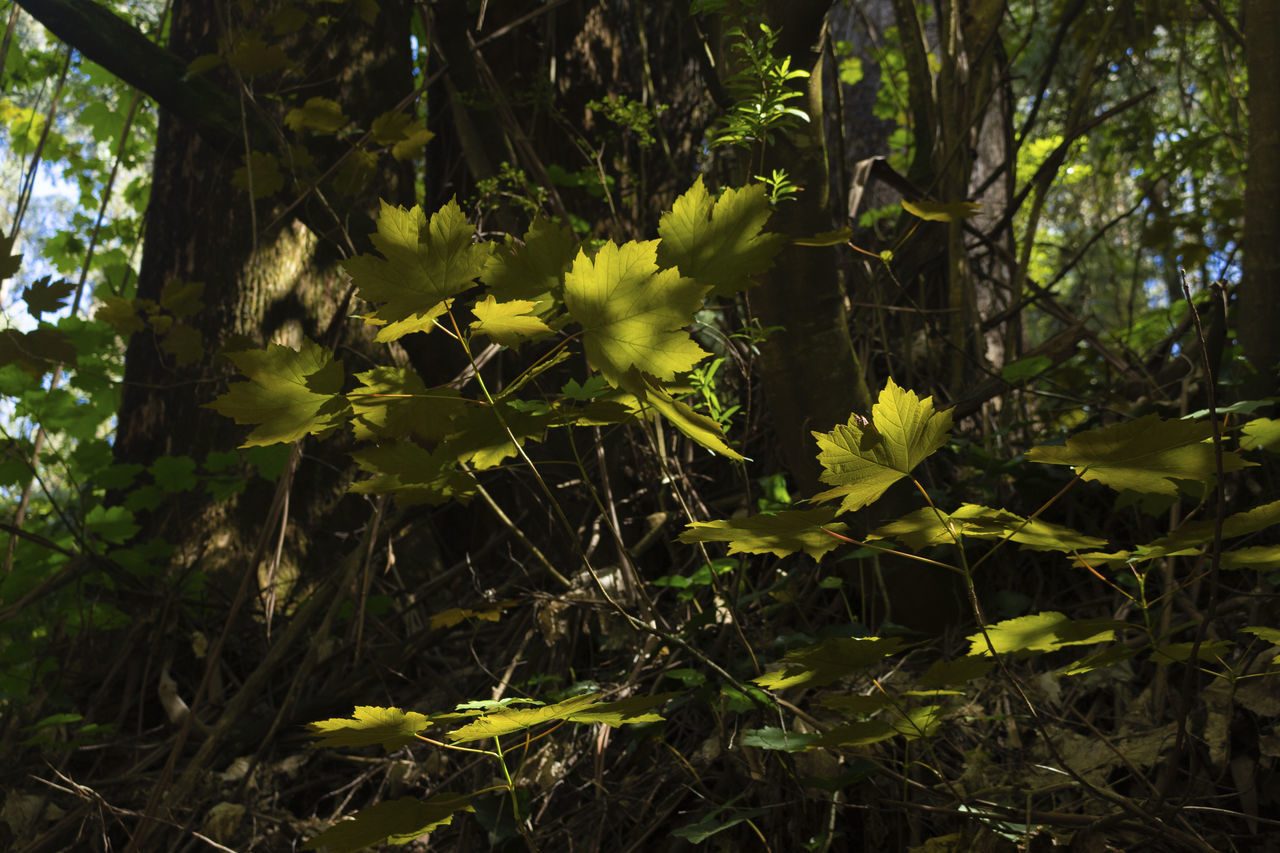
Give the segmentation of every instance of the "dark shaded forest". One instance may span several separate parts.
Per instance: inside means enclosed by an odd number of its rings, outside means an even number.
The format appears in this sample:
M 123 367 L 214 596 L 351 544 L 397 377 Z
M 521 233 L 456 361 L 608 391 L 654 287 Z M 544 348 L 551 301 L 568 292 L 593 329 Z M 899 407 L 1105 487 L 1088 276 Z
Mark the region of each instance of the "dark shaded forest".
M 1280 429 L 1280 5 L 1270 0 L 678 0 L 265 0 L 20 0 L 5 7 L 0 108 L 2 329 L 0 333 L 0 847 L 17 851 L 533 850 L 538 851 L 1266 851 L 1279 847 Z

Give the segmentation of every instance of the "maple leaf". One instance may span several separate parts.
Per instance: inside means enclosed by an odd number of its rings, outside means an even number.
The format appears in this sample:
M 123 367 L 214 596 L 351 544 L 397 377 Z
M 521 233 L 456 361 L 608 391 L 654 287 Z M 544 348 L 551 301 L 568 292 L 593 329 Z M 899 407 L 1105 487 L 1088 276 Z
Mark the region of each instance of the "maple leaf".
M 570 268 L 578 248 L 578 240 L 570 229 L 558 226 L 540 216 L 535 217 L 519 246 L 509 240 L 507 245 L 497 251 L 482 275 L 482 280 L 497 299 L 504 300 L 532 299 L 538 301 L 558 298 L 563 292 L 565 274 Z
M 474 306 L 473 311 L 477 319 L 470 326 L 472 333 L 485 335 L 502 345 L 514 348 L 524 341 L 551 333 L 551 329 L 539 318 L 531 314 L 538 303 L 527 300 L 517 300 L 499 303 L 489 294 L 485 299 Z
M 252 182 L 252 198 L 257 199 L 268 197 L 283 189 L 285 183 L 285 176 L 279 169 L 279 162 L 273 154 L 256 151 L 251 151 L 247 160 L 242 158 L 243 165 L 233 172 L 232 185 L 239 189 L 249 191 Z
M 105 322 L 112 326 L 119 334 L 126 336 L 144 329 L 144 322 L 138 315 L 138 310 L 133 300 L 115 296 L 106 296 L 102 300 L 94 315 L 97 320 Z
M 1177 480 L 1210 481 L 1215 477 L 1216 465 L 1214 447 L 1208 440 L 1212 435 L 1212 424 L 1185 420 L 1164 421 L 1153 414 L 1130 421 L 1076 434 L 1067 438 L 1064 446 L 1037 446 L 1027 453 L 1030 461 L 1072 466 L 1083 480 L 1095 480 L 1117 490 L 1174 495 L 1178 493 Z M 1252 465 L 1233 451 L 1225 451 L 1222 455 L 1223 470 L 1230 473 Z
M 747 458 L 725 444 L 722 426 L 713 419 L 695 411 L 687 404 L 674 398 L 670 393 L 651 378 L 633 370 L 623 380 L 620 387 L 634 395 L 639 403 L 650 407 L 665 418 L 685 435 L 707 449 L 733 459 L 742 460 Z
M 11 254 L 18 233 L 16 228 L 8 236 L 0 229 L 0 281 L 10 278 L 20 269 L 23 256 L 19 254 Z
M 921 200 L 913 202 L 904 199 L 901 203 L 903 208 L 909 213 L 923 220 L 932 221 L 948 222 L 970 218 L 976 215 L 982 209 L 982 204 L 970 202 L 942 203 Z
M 815 559 L 843 543 L 824 531 L 823 527 L 842 533 L 848 525 L 833 522 L 836 512 L 835 508 L 819 508 L 812 510 L 785 510 L 773 515 L 759 515 L 746 518 L 691 523 L 678 538 L 683 543 L 724 541 L 729 543 L 729 553 L 773 554 L 780 557 L 803 551 Z
M 789 652 L 785 655 L 782 668 L 757 677 L 752 680 L 768 690 L 779 690 L 803 684 L 809 687 L 823 686 L 844 677 L 866 669 L 894 652 L 902 645 L 902 639 L 896 637 L 884 638 L 868 637 L 864 638 L 834 638 Z
M 876 529 L 867 539 L 894 539 L 917 551 L 934 545 L 955 543 L 957 537 L 965 537 L 1002 540 L 1006 537 L 1028 549 L 1043 550 L 1072 551 L 1105 546 L 1106 540 L 1084 535 L 1068 528 L 1035 519 L 1029 521 L 1012 512 L 966 503 L 950 514 L 928 507 L 920 509 Z
M 454 814 L 460 811 L 475 812 L 470 802 L 470 795 L 440 792 L 423 802 L 414 797 L 405 797 L 378 803 L 338 822 L 306 843 L 302 849 L 323 849 L 329 853 L 352 853 L 385 842 L 402 845 L 418 838 L 437 827 L 450 824 Z
M 419 206 L 409 210 L 382 202 L 377 233 L 370 238 L 383 257 L 363 255 L 348 259 L 343 265 L 357 286 L 361 298 L 381 305 L 371 319 L 375 324 L 385 324 L 376 337 L 379 342 L 390 342 L 411 332 L 431 330 L 434 320 L 446 311 L 453 296 L 467 289 L 483 271 L 491 253 L 490 244 L 473 242 L 474 227 L 467 223 L 455 199 L 450 201 L 428 220 Z
M 289 110 L 284 119 L 285 124 L 296 132 L 306 129 L 322 134 L 334 134 L 349 122 L 348 117 L 344 115 L 340 106 L 336 101 L 321 97 L 312 97 L 307 100 L 303 107 Z
M 755 283 L 749 277 L 766 271 L 773 266 L 773 258 L 786 242 L 784 235 L 760 232 L 770 213 L 763 184 L 727 190 L 713 202 L 700 175 L 692 188 L 676 200 L 671 211 L 661 218 L 659 226 L 660 241 L 657 252 L 658 264 L 663 267 L 678 267 L 681 275 L 692 278 L 709 287 L 712 296 L 727 296 L 746 289 Z
M 402 845 L 418 838 L 437 827 L 450 824 L 454 814 L 460 811 L 475 812 L 470 802 L 470 795 L 440 792 L 423 802 L 414 797 L 405 797 L 378 803 L 338 822 L 306 843 L 303 849 L 323 849 L 329 853 L 352 853 L 385 842 Z
M 1126 623 L 1106 618 L 1072 620 L 1062 613 L 1053 610 L 1006 620 L 987 626 L 985 635 L 981 632 L 969 636 L 971 655 L 990 655 L 992 647 L 997 654 L 1009 652 L 1046 652 L 1070 645 L 1087 645 L 1114 640 L 1116 629 L 1127 627 Z
M 38 319 L 42 313 L 53 313 L 64 307 L 64 302 L 75 289 L 75 284 L 64 280 L 51 283 L 51 276 L 46 275 L 26 288 L 21 296 L 32 316 Z
M 608 703 L 598 702 L 595 694 L 582 694 L 552 705 L 529 708 L 501 708 L 486 714 L 463 726 L 448 733 L 447 737 L 453 744 L 503 736 L 555 720 L 603 723 L 611 726 L 660 721 L 662 717 L 647 711 L 677 694 L 661 694 L 627 699 Z
M 318 738 L 317 746 L 358 747 L 380 744 L 389 752 L 393 751 L 414 741 L 416 733 L 424 730 L 432 725 L 431 720 L 423 714 L 411 711 L 405 712 L 395 707 L 357 706 L 350 718 L 333 718 L 308 724 Z
M 894 483 L 906 476 L 922 461 L 946 442 L 952 423 L 950 411 L 935 412 L 931 396 L 921 401 L 914 392 L 904 390 L 890 379 L 872 409 L 871 422 L 854 414 L 846 425 L 839 425 L 829 433 L 813 432 L 820 449 L 818 459 L 824 469 L 820 480 L 836 487 L 816 496 L 815 500 L 825 501 L 841 498 L 841 511 L 855 511 L 875 501 Z
M 417 372 L 404 368 L 379 367 L 355 375 L 362 384 L 347 395 L 353 410 L 352 426 L 356 439 L 363 440 L 393 438 L 409 434 L 431 441 L 442 439 L 452 431 L 452 421 L 462 415 L 468 404 L 455 389 L 446 387 L 428 390 Z
M 446 451 L 431 452 L 411 442 L 402 441 L 374 447 L 367 447 L 352 453 L 352 458 L 362 469 L 376 474 L 371 479 L 355 482 L 350 488 L 351 492 L 361 494 L 394 493 L 401 504 L 429 503 L 436 506 L 454 500 L 465 503 L 474 495 L 475 483 L 470 475 L 458 469 L 456 456 Z
M 701 304 L 708 286 L 682 276 L 674 269 L 659 270 L 656 264 L 656 241 L 629 242 L 620 247 L 611 242 L 605 244 L 592 260 L 581 250 L 565 280 L 565 302 L 570 313 L 583 327 L 583 344 L 589 362 L 616 387 L 621 387 L 632 368 L 665 380 L 686 371 L 707 355 L 684 330 Z
M 342 362 L 332 359 L 331 352 L 306 339 L 298 351 L 275 343 L 262 350 L 247 350 L 229 353 L 228 357 L 250 381 L 232 384 L 226 393 L 206 405 L 240 424 L 257 424 L 241 447 L 292 442 L 308 434 L 324 432 L 341 424 L 348 411 L 346 400 L 340 394 L 343 378 Z

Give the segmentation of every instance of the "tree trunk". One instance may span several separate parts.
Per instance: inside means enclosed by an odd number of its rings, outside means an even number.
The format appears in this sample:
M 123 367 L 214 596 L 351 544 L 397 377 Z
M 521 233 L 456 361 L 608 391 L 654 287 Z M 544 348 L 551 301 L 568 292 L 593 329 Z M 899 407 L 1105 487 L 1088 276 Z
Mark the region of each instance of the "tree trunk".
M 1258 374 L 1245 386 L 1252 397 L 1275 395 L 1280 389 L 1277 368 L 1280 357 L 1280 301 L 1276 296 L 1280 285 L 1280 157 L 1280 4 L 1267 0 L 1246 0 L 1244 29 L 1248 78 L 1249 148 L 1245 195 L 1245 220 L 1243 242 L 1243 273 L 1238 294 L 1236 320 L 1238 332 L 1246 356 Z

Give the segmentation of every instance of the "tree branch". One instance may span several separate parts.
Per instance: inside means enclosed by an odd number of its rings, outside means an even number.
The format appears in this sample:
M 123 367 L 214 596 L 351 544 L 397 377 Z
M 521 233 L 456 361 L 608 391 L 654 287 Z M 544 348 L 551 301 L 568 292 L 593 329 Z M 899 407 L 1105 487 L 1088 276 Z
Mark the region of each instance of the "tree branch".
M 239 104 L 231 94 L 208 80 L 189 74 L 185 60 L 152 42 L 149 38 L 105 7 L 91 0 L 17 0 L 17 4 L 65 43 L 125 82 L 152 98 L 163 109 L 193 126 L 206 141 L 219 146 L 239 140 L 241 135 Z M 254 143 L 268 149 L 272 144 L 266 128 L 256 125 L 250 116 L 250 133 Z

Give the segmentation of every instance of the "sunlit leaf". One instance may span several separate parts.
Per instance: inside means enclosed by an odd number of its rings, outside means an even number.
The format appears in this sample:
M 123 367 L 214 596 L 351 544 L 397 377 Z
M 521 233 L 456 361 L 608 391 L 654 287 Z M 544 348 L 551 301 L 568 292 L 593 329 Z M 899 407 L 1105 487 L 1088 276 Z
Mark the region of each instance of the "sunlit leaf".
M 1239 446 L 1243 449 L 1252 449 L 1259 448 L 1272 452 L 1280 452 L 1280 420 L 1265 418 L 1257 418 L 1244 425 Z
M 1085 645 L 1115 640 L 1115 630 L 1127 627 L 1126 623 L 1106 618 L 1074 620 L 1059 612 L 1047 611 L 1006 620 L 986 627 L 986 633 L 996 654 L 1015 652 L 1046 652 L 1073 645 Z M 970 634 L 970 655 L 989 655 L 991 652 L 983 633 Z
M 228 391 L 207 406 L 241 424 L 256 425 L 241 447 L 294 441 L 308 434 L 322 433 L 341 424 L 346 417 L 347 403 L 340 393 L 343 382 L 342 363 L 333 359 L 329 351 L 309 340 L 304 340 L 299 351 L 275 343 L 262 350 L 247 350 L 229 353 L 228 357 L 250 381 L 232 383 Z
M 650 377 L 634 371 L 622 380 L 621 387 L 633 393 L 642 407 L 650 407 L 685 435 L 703 447 L 714 452 L 732 459 L 741 460 L 745 458 L 725 442 L 723 430 L 717 421 L 694 410 L 687 403 L 674 399 L 668 391 Z
M 819 494 L 815 500 L 826 501 L 841 499 L 841 512 L 855 511 L 875 501 L 894 483 L 906 476 L 922 461 L 947 441 L 952 423 L 951 411 L 935 412 L 931 396 L 921 401 L 914 392 L 904 390 L 890 379 L 873 408 L 871 422 L 855 414 L 846 425 L 840 425 L 828 433 L 813 433 L 820 450 L 818 459 L 823 468 L 822 481 L 836 487 Z
M 461 416 L 470 403 L 462 398 L 458 391 L 450 387 L 427 389 L 417 372 L 411 369 L 382 366 L 355 375 L 362 384 L 347 395 L 353 412 L 352 427 L 358 440 L 387 439 L 411 434 L 430 441 L 438 440 L 453 432 L 453 420 Z
M 405 844 L 429 832 L 436 827 L 449 824 L 457 811 L 474 812 L 469 795 L 441 792 L 424 802 L 413 797 L 406 797 L 380 803 L 360 811 L 350 818 L 340 821 L 304 844 L 303 849 L 322 849 L 329 853 L 352 853 L 380 843 Z
M 552 330 L 540 319 L 531 313 L 536 308 L 537 302 L 526 300 L 517 300 L 499 303 L 489 294 L 485 299 L 474 306 L 473 311 L 477 318 L 470 326 L 472 333 L 484 335 L 505 346 L 515 347 L 524 341 L 550 334 Z
M 909 201 L 905 199 L 901 202 L 903 209 L 922 220 L 948 222 L 970 218 L 976 215 L 981 210 L 982 204 L 970 202 L 942 203 L 926 201 Z
M 819 508 L 811 510 L 785 510 L 773 515 L 758 515 L 744 518 L 691 523 L 678 538 L 683 543 L 704 542 L 728 542 L 730 553 L 772 554 L 781 557 L 802 551 L 815 559 L 845 543 L 824 531 L 824 527 L 838 533 L 846 532 L 847 525 L 832 521 L 837 514 L 836 508 Z
M 1252 634 L 1265 642 L 1275 645 L 1280 645 L 1280 628 L 1267 627 L 1263 626 L 1248 626 L 1240 629 L 1243 632 Z
M 357 706 L 350 718 L 332 718 L 312 723 L 308 725 L 318 739 L 316 746 L 345 747 L 357 747 L 380 745 L 389 752 L 396 750 L 414 741 L 416 734 L 433 725 L 427 716 L 413 711 L 406 712 L 396 707 Z
M 671 211 L 662 216 L 659 226 L 660 241 L 657 250 L 657 263 L 664 268 L 677 267 L 681 276 L 695 279 L 702 285 L 710 287 L 712 296 L 728 296 L 754 285 L 750 277 L 765 272 L 772 266 L 774 257 L 786 242 L 782 234 L 760 233 L 770 214 L 765 187 L 761 184 L 726 191 L 717 199 L 710 198 L 700 175 L 691 189 L 676 200 Z
M 520 600 L 505 600 L 480 609 L 451 608 L 432 615 L 429 620 L 429 627 L 434 630 L 446 629 L 467 621 L 482 621 L 495 622 L 499 621 L 503 612 L 509 608 L 519 604 Z
M 1011 512 L 972 504 L 964 504 L 951 514 L 927 507 L 920 509 L 876 529 L 867 539 L 891 539 L 901 542 L 915 551 L 942 544 L 954 544 L 957 538 L 1008 539 L 1032 550 L 1074 551 L 1105 546 L 1106 540 L 1082 534 L 1068 528 L 1035 519 L 1029 521 Z
M 531 708 L 505 708 L 487 714 L 448 734 L 448 739 L 456 744 L 506 735 L 556 720 L 605 723 L 610 726 L 657 721 L 663 718 L 655 714 L 648 713 L 648 709 L 669 699 L 673 694 L 642 697 L 608 703 L 597 702 L 595 694 L 583 694 L 552 705 Z
M 1030 461 L 1072 466 L 1083 479 L 1097 481 L 1117 490 L 1127 489 L 1143 493 L 1178 494 L 1176 480 L 1209 481 L 1214 477 L 1216 468 L 1214 446 L 1207 441 L 1212 435 L 1212 424 L 1183 420 L 1164 421 L 1153 414 L 1135 420 L 1075 434 L 1067 438 L 1065 446 L 1037 446 L 1026 455 Z M 1223 470 L 1229 472 L 1255 465 L 1231 451 L 1223 451 Z
M 659 270 L 655 262 L 657 241 L 627 243 L 621 247 L 607 242 L 592 259 L 580 251 L 565 279 L 565 299 L 568 310 L 583 327 L 583 345 L 589 362 L 616 387 L 620 387 L 634 368 L 666 381 L 687 370 L 707 355 L 685 330 L 701 305 L 706 286 L 671 269 Z
M 456 201 L 450 201 L 428 220 L 419 207 L 408 210 L 382 203 L 377 232 L 370 239 L 383 257 L 365 254 L 346 260 L 343 265 L 355 283 L 361 298 L 381 305 L 371 319 L 382 326 L 377 335 L 378 342 L 389 342 L 413 331 L 427 331 L 447 308 L 451 297 L 469 288 L 484 269 L 492 250 L 488 243 L 473 243 L 474 227 L 467 223 Z

